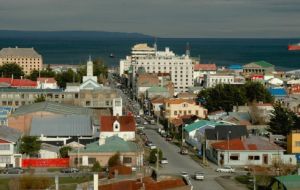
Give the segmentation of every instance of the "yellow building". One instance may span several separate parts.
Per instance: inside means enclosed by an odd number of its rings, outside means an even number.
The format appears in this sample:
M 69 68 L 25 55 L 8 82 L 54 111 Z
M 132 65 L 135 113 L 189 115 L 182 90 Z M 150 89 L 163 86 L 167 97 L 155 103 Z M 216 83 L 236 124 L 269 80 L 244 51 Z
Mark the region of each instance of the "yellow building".
M 206 118 L 207 116 L 207 109 L 206 109 L 200 105 L 197 105 L 194 100 L 186 99 L 177 99 L 174 98 L 170 99 L 166 99 L 164 102 L 164 110 L 163 114 L 166 119 L 171 120 L 175 118 L 177 118 L 184 115 L 195 115 L 199 117 L 200 118 Z
M 26 75 L 30 74 L 32 70 L 42 70 L 43 63 L 42 56 L 36 52 L 33 48 L 20 48 L 16 47 L 14 48 L 5 48 L 1 49 L 0 54 L 0 65 L 2 65 L 8 63 L 15 63 L 19 65 L 23 70 Z
M 287 137 L 287 151 L 289 154 L 300 153 L 300 131 L 292 131 Z

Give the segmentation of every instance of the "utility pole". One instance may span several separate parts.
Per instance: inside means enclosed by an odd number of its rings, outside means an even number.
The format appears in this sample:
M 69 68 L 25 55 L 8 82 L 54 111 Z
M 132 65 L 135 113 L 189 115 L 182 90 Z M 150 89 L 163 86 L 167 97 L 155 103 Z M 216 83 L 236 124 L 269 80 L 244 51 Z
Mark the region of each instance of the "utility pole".
M 156 167 L 157 175 L 158 175 L 159 161 L 159 149 L 157 146 L 157 152 L 156 156 L 157 158 L 156 163 Z

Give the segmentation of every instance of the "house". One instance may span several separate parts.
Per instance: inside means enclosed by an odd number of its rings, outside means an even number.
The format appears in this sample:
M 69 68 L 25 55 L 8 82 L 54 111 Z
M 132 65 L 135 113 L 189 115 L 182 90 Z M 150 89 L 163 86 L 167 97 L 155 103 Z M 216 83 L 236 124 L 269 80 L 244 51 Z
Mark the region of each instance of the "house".
M 37 83 L 38 82 L 27 79 L 22 79 L 6 78 L 2 78 L 4 77 L 0 78 L 0 83 L 3 85 L 0 85 L 4 87 L 21 88 L 35 88 L 37 87 Z
M 188 92 L 181 92 L 183 93 L 178 93 L 177 96 L 177 98 L 184 99 L 190 99 L 195 100 L 197 98 L 197 94 L 192 93 Z
M 85 148 L 81 148 L 78 150 L 74 150 L 69 152 L 70 160 L 70 166 L 92 166 L 97 160 L 102 167 L 108 166 L 108 159 L 118 152 L 120 155 L 121 164 L 128 166 L 143 166 L 143 150 L 138 144 L 134 143 L 136 142 L 126 141 L 116 135 L 105 138 L 103 145 L 97 141 L 86 145 Z M 79 162 L 77 161 L 79 157 Z
M 41 148 L 38 155 L 39 158 L 46 159 L 58 158 L 59 156 L 59 148 L 60 147 L 56 146 L 46 143 L 42 143 L 41 146 Z
M 126 141 L 134 141 L 135 139 L 135 133 L 136 127 L 135 120 L 133 116 L 100 116 L 100 122 L 101 120 L 100 129 L 99 143 L 102 144 L 104 143 L 106 138 L 117 135 L 119 137 L 125 140 Z
M 208 115 L 208 119 L 213 121 L 217 121 L 218 120 L 222 117 L 228 115 L 226 114 L 228 113 L 223 110 L 217 110 L 219 111 L 210 112 Z
M 272 78 L 268 80 L 267 79 L 267 84 L 270 86 L 282 86 L 284 82 L 282 82 L 284 81 L 278 78 Z
M 149 88 L 146 91 L 146 97 L 149 99 L 151 99 L 158 96 L 166 98 L 172 97 L 172 96 L 168 90 L 167 88 L 158 86 L 153 86 Z
M 286 98 L 288 96 L 286 90 L 282 87 L 272 87 L 268 88 L 269 93 L 276 99 L 274 100 L 280 100 Z
M 247 126 L 251 125 L 252 118 L 249 112 L 228 112 L 227 114 L 220 117 L 219 120 L 223 120 L 221 121 L 231 124 L 229 123 L 236 125 L 243 125 Z
M 17 130 L 7 127 L 3 127 L 5 126 L 1 127 L 0 128 L 0 167 L 6 167 L 7 165 L 11 165 L 15 167 L 21 167 L 21 161 L 22 155 L 18 153 L 18 143 L 20 136 L 21 138 L 21 132 L 20 134 Z
M 161 107 L 162 107 L 164 103 L 164 99 L 166 99 L 161 97 L 157 97 L 152 99 L 151 100 L 151 105 L 152 109 L 151 109 L 153 113 L 155 116 L 159 116 L 161 111 Z
M 140 74 L 138 74 L 136 80 L 136 87 L 135 92 L 136 98 L 141 99 L 145 98 L 146 96 L 146 90 L 152 87 L 153 86 L 159 86 L 159 79 L 157 75 L 156 74 L 142 73 Z
M 258 136 L 249 136 L 248 138 L 234 139 L 225 140 L 217 142 L 211 144 L 211 148 L 208 155 L 210 159 L 214 162 L 219 165 L 241 166 L 254 165 L 263 165 L 267 166 L 271 165 L 276 161 L 281 161 L 286 164 L 296 164 L 296 157 L 293 155 L 284 155 L 285 150 L 277 145 L 270 142 L 268 140 Z
M 243 66 L 243 72 L 245 75 L 252 74 L 261 74 L 263 75 L 273 73 L 275 70 L 275 66 L 265 61 L 259 61 L 255 62 L 252 62 Z
M 240 125 L 224 125 L 219 124 L 214 127 L 215 128 L 205 129 L 205 133 L 206 139 L 208 142 L 209 145 L 209 142 L 213 142 L 221 140 L 235 139 L 239 139 L 243 138 L 248 137 L 248 132 L 246 126 Z
M 176 98 L 173 98 L 169 99 L 165 99 L 165 101 L 163 107 L 162 114 L 164 117 L 164 118 L 169 120 L 169 121 L 175 118 L 179 117 L 183 115 L 194 115 L 200 118 L 206 118 L 207 116 L 207 109 L 206 109 L 200 105 L 197 105 L 195 101 L 193 100 L 182 99 Z
M 8 116 L 12 113 L 13 109 L 12 107 L 6 107 L 2 106 L 1 108 L 0 106 L 0 126 L 8 126 Z
M 59 88 L 57 84 L 57 81 L 52 77 L 53 78 L 39 77 L 37 79 L 37 88 L 44 89 L 57 89 Z
M 290 132 L 287 136 L 287 152 L 290 154 L 299 154 L 300 152 L 300 131 L 294 130 Z
M 82 144 L 87 144 L 87 143 L 95 141 L 94 131 L 97 129 L 93 128 L 91 117 L 87 115 L 77 115 L 55 115 L 46 117 L 40 116 L 33 116 L 32 119 L 29 135 L 31 136 L 35 136 L 39 137 L 39 140 L 45 143 L 51 144 L 57 146 L 62 146 L 73 141 L 78 141 Z
M 216 64 L 204 64 L 196 63 L 194 66 L 194 83 L 200 85 L 202 84 L 204 77 L 205 74 L 216 74 L 217 68 Z

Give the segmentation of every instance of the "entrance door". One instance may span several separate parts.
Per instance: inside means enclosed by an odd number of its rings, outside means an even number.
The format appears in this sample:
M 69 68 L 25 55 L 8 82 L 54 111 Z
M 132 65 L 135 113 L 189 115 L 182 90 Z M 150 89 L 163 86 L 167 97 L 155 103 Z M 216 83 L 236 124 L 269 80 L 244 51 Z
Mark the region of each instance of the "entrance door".
M 268 156 L 269 155 L 265 154 L 263 156 L 263 164 L 268 165 Z
M 20 167 L 20 157 L 15 157 L 15 167 Z

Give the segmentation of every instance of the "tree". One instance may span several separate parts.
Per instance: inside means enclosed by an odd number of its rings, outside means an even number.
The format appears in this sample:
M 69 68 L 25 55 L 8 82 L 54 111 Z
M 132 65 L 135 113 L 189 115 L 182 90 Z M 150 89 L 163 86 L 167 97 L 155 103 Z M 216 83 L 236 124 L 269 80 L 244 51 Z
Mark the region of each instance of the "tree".
M 34 71 L 33 69 L 28 77 L 31 81 L 32 80 L 36 81 L 38 77 L 54 77 L 56 76 L 55 72 L 51 69 L 50 65 L 47 65 L 47 68 L 39 71 L 34 69 Z
M 120 154 L 118 151 L 116 154 L 109 158 L 108 162 L 108 166 L 111 167 L 121 165 Z
M 94 163 L 92 167 L 92 172 L 100 172 L 102 169 L 100 165 L 99 161 L 98 161 L 94 162 Z
M 267 90 L 263 84 L 259 82 L 248 82 L 244 84 L 243 87 L 246 93 L 246 95 L 248 102 L 252 102 L 256 101 L 257 102 L 261 101 L 266 103 L 270 103 L 273 102 L 273 98 L 269 92 Z
M 17 78 L 18 79 L 22 77 L 20 76 L 24 76 L 24 73 L 22 69 L 18 64 L 14 63 L 7 63 L 1 66 L 0 67 L 0 73 L 2 77 L 12 77 L 13 75 L 13 78 Z
M 71 69 L 66 70 L 68 71 L 64 71 L 60 73 L 58 73 L 55 77 L 55 78 L 57 82 L 60 87 L 64 88 L 66 87 L 66 83 L 75 82 L 80 82 L 81 80 L 81 76 L 75 72 Z
M 68 152 L 72 150 L 72 147 L 68 146 L 63 146 L 65 147 L 60 148 L 59 153 L 60 153 L 60 157 L 63 158 L 69 158 Z
M 160 161 L 162 159 L 163 155 L 162 151 L 159 149 L 159 151 L 156 149 L 152 149 L 154 150 L 151 150 L 149 158 L 149 162 L 152 163 L 156 163 L 157 159 L 157 152 L 159 152 L 159 159 Z
M 300 120 L 298 116 L 293 112 L 287 108 L 281 107 L 283 106 L 279 103 L 276 103 L 274 106 L 274 110 L 272 113 L 272 115 L 269 124 L 268 131 L 274 134 L 280 135 L 284 135 L 285 136 L 291 132 L 291 130 L 298 129 L 300 129 Z
M 21 140 L 20 148 L 20 152 L 23 154 L 25 154 L 31 157 L 31 156 L 35 156 L 39 151 L 41 147 L 41 143 L 38 139 L 38 137 L 34 136 L 23 136 Z
M 44 95 L 42 94 L 40 95 L 38 95 L 35 99 L 34 101 L 35 103 L 42 102 L 46 101 L 46 99 Z

